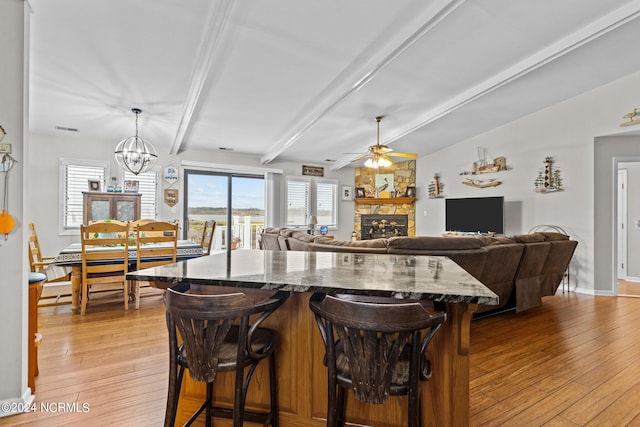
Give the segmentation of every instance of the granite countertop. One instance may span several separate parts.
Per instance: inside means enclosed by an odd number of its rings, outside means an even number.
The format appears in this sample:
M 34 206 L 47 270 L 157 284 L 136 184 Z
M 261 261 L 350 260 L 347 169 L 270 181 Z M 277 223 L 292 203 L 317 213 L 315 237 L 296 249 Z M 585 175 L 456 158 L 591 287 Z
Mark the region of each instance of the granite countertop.
M 284 290 L 302 292 L 344 293 L 414 299 L 430 299 L 436 301 L 487 304 L 498 304 L 498 296 L 447 257 L 379 254 L 250 250 L 234 250 L 229 261 L 225 252 L 128 273 L 126 279 L 156 282 L 156 287 L 169 287 L 179 283 L 245 288 Z

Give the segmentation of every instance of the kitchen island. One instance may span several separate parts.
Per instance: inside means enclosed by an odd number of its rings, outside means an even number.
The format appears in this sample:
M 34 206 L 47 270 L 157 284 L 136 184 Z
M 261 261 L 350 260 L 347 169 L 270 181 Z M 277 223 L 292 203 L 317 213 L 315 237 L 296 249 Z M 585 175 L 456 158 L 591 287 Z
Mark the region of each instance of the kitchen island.
M 260 289 L 292 291 L 292 297 L 268 319 L 267 325 L 279 331 L 280 341 L 277 351 L 279 416 L 280 426 L 326 426 L 327 372 L 323 364 L 324 346 L 308 304 L 311 293 L 372 295 L 415 300 L 428 299 L 447 312 L 447 319 L 434 337 L 427 352 L 433 371 L 431 379 L 422 384 L 421 403 L 423 426 L 467 426 L 469 421 L 469 346 L 471 317 L 478 304 L 498 304 L 498 297 L 449 258 L 426 256 L 316 252 L 236 250 L 229 257 L 222 253 L 129 273 L 127 279 L 153 282 L 157 288 L 166 288 L 180 283 L 249 289 L 253 292 Z M 347 421 L 370 426 L 406 426 L 406 397 L 392 397 L 383 405 L 363 405 L 350 396 L 346 417 Z M 178 421 L 183 422 L 200 404 L 204 397 L 204 385 L 185 377 L 178 410 Z M 267 407 L 266 394 L 259 385 L 266 384 L 266 372 L 258 370 L 248 394 L 247 407 Z M 221 375 L 217 380 L 214 394 L 219 402 L 232 402 L 233 377 Z

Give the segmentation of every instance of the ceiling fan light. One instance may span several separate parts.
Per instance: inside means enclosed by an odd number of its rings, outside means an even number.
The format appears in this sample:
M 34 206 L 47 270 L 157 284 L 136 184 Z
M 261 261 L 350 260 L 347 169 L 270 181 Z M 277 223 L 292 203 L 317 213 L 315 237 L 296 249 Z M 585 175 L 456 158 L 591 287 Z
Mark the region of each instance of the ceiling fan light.
M 137 175 L 148 170 L 154 166 L 157 160 L 157 155 L 154 146 L 138 136 L 138 116 L 142 110 L 135 108 L 131 110 L 136 116 L 136 132 L 135 136 L 129 137 L 119 142 L 114 152 L 117 163 L 128 170 L 135 175 Z
M 388 167 L 392 165 L 392 163 L 390 160 L 383 157 L 375 157 L 377 158 L 370 157 L 365 161 L 364 166 L 370 168 L 374 168 L 376 169 L 381 167 L 384 168 Z

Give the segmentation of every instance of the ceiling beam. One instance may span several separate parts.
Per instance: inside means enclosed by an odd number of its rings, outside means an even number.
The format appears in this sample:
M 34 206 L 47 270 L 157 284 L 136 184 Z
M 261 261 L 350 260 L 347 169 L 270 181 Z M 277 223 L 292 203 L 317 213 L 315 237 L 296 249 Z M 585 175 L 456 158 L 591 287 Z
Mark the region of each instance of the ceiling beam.
M 210 74 L 211 67 L 217 54 L 217 48 L 219 45 L 220 36 L 228 20 L 230 10 L 232 6 L 233 0 L 216 0 L 211 3 L 203 31 L 203 36 L 196 57 L 196 61 L 193 68 L 188 91 L 184 102 L 184 106 L 173 142 L 170 149 L 170 154 L 177 154 L 181 151 L 185 136 L 190 128 L 194 114 L 197 108 L 203 88 Z
M 338 94 L 332 99 L 325 100 L 322 110 L 310 118 L 301 121 L 292 127 L 294 130 L 274 144 L 271 148 L 261 159 L 261 163 L 269 163 L 298 141 L 308 130 L 345 100 L 364 86 L 376 76 L 382 70 L 396 59 L 417 41 L 434 28 L 451 13 L 459 7 L 466 0 L 444 0 L 417 30 L 412 33 L 381 59 L 376 65 L 362 73 L 362 70 L 356 70 L 344 78 L 343 84 L 333 81 L 332 86 L 348 86 L 347 90 Z M 352 75 L 360 72 L 353 79 Z M 344 82 L 348 80 L 354 83 Z

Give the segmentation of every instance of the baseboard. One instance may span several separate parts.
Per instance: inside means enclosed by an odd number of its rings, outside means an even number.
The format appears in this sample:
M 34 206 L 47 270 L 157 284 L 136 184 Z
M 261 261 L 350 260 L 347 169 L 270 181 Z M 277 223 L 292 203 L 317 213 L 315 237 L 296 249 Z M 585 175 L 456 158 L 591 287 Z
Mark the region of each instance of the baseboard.
M 27 388 L 21 397 L 17 398 L 0 400 L 0 418 L 12 415 L 16 415 L 21 413 L 30 411 L 34 401 L 35 397 L 32 393 L 30 388 L 28 386 Z

